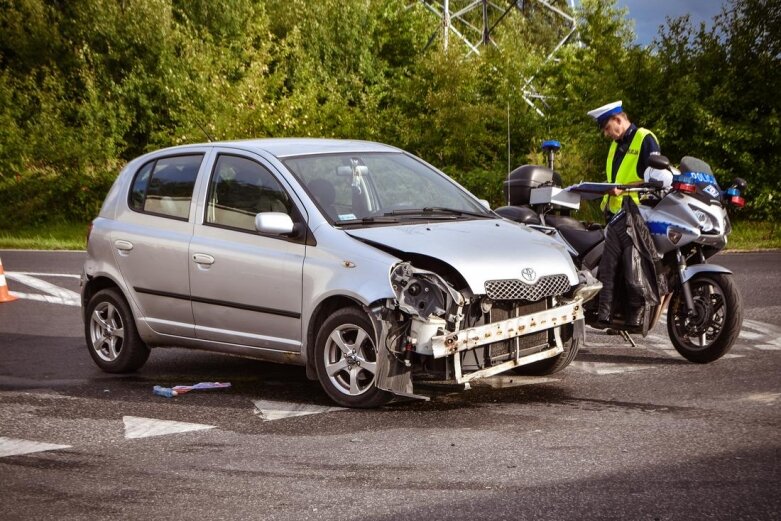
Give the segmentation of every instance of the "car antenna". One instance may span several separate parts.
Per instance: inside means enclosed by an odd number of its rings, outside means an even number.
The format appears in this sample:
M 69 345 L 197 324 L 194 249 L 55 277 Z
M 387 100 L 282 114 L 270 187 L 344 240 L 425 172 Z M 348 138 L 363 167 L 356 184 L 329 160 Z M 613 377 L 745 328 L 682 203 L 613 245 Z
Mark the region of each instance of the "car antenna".
M 200 128 L 205 135 L 206 135 L 208 142 L 213 142 L 214 140 L 209 134 L 206 130 L 200 123 L 196 121 L 196 125 Z

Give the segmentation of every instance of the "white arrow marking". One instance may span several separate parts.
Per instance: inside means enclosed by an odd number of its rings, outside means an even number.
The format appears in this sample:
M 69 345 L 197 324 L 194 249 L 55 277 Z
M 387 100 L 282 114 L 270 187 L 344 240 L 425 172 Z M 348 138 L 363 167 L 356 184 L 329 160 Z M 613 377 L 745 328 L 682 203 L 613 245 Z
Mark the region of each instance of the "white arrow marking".
M 125 428 L 125 439 L 132 439 L 172 434 L 186 432 L 211 429 L 215 426 L 208 425 L 175 421 L 129 416 L 124 416 L 123 420 Z
M 14 296 L 26 299 L 73 306 L 81 306 L 80 295 L 75 292 L 25 274 L 17 272 L 9 272 L 5 274 L 8 279 L 14 280 L 32 288 L 46 293 L 46 295 L 33 294 L 17 292 L 9 292 Z
M 5 457 L 47 451 L 69 448 L 72 446 L 66 445 L 61 445 L 18 439 L 4 437 L 0 437 L 0 457 Z
M 345 408 L 339 407 L 331 407 L 289 402 L 284 402 L 264 400 L 253 400 L 255 407 L 255 414 L 259 415 L 263 421 L 269 421 L 293 417 L 346 410 Z

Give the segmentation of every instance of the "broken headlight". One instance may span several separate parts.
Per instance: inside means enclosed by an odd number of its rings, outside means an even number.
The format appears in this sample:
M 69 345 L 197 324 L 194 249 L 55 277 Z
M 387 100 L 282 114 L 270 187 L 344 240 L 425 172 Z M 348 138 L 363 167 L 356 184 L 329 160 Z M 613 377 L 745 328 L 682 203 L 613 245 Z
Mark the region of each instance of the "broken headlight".
M 412 316 L 416 316 L 426 320 L 432 315 L 443 317 L 454 304 L 459 307 L 464 305 L 465 301 L 463 295 L 452 287 L 440 276 L 432 272 L 415 268 L 408 262 L 402 262 L 393 267 L 390 274 L 390 282 L 396 297 L 400 310 Z

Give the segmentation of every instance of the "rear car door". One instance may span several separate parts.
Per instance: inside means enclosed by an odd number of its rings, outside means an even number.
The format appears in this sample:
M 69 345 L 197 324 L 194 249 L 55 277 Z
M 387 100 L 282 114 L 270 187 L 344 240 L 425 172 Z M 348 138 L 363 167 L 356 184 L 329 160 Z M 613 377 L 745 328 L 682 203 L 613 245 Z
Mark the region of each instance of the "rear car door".
M 190 245 L 189 266 L 192 302 L 197 338 L 230 344 L 277 350 L 299 352 L 301 345 L 302 280 L 306 244 L 303 238 L 261 234 L 255 230 L 254 221 L 256 213 L 273 211 L 287 213 L 296 222 L 303 222 L 305 214 L 300 210 L 286 183 L 266 161 L 253 154 L 227 150 L 216 153 L 208 186 L 201 189 L 205 194 L 205 203 L 200 212 Z
M 144 164 L 138 169 L 129 187 L 127 205 L 120 205 L 111 239 L 114 257 L 130 290 L 131 297 L 136 301 L 150 327 L 159 333 L 193 338 L 194 330 L 188 271 L 189 243 L 192 235 L 194 208 L 193 195 L 200 169 L 207 149 L 189 151 L 167 156 L 158 156 Z

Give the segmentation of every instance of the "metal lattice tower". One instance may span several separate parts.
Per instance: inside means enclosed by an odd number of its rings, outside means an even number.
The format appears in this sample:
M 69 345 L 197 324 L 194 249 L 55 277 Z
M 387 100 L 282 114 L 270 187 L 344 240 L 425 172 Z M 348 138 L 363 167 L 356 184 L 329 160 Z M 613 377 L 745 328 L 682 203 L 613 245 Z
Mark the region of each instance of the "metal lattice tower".
M 425 8 L 440 19 L 440 24 L 428 40 L 427 47 L 429 47 L 441 33 L 444 50 L 448 50 L 451 34 L 468 47 L 467 55 L 480 54 L 480 47 L 489 45 L 497 46 L 491 36 L 494 31 L 511 11 L 516 11 L 525 16 L 525 8 L 533 2 L 562 18 L 569 26 L 569 30 L 558 42 L 543 62 L 546 63 L 553 59 L 558 50 L 572 39 L 577 31 L 577 23 L 573 15 L 563 11 L 547 0 L 515 0 L 499 5 L 499 0 L 418 0 Z M 533 86 L 534 75 L 523 82 L 522 93 L 523 99 L 538 115 L 545 115 L 535 102 L 545 103 L 545 98 Z M 571 11 L 575 12 L 575 0 L 567 0 Z M 478 25 L 475 20 L 480 20 Z

